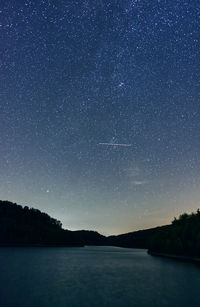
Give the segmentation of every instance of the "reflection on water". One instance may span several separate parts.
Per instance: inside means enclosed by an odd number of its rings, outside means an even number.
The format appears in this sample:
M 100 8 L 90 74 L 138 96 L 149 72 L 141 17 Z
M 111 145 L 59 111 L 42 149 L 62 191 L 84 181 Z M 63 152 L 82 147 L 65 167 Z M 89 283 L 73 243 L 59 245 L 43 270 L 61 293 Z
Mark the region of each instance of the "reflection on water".
M 142 306 L 171 306 L 187 306 L 200 306 L 200 267 L 196 265 L 147 255 L 146 251 L 137 249 L 126 249 L 114 247 L 87 247 L 83 248 L 0 248 L 0 306 L 5 307 L 33 307 L 38 306 L 47 307 L 62 307 L 81 306 L 85 307 L 106 306 L 121 306 L 125 307 Z

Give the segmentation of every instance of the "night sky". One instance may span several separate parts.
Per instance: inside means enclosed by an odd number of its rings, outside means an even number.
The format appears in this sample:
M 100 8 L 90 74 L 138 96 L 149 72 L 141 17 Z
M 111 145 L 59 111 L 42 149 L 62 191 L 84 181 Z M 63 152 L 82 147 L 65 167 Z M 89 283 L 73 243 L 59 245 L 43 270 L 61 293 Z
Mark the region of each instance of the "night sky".
M 200 0 L 39 0 L 2 0 L 0 9 L 1 61 L 0 72 L 1 76 L 0 89 L 0 198 L 37 208 L 62 221 L 64 228 L 97 230 L 104 234 L 117 234 L 169 223 L 176 216 L 184 212 L 196 211 L 200 206 Z

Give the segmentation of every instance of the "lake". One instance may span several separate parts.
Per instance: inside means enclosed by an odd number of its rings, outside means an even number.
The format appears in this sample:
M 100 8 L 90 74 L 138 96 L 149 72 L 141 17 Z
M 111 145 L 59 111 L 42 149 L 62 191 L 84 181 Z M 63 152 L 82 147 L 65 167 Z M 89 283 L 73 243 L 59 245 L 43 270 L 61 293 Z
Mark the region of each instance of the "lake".
M 173 307 L 196 306 L 200 307 L 200 266 L 190 263 L 179 262 L 179 261 L 151 256 L 147 254 L 145 250 L 135 249 L 129 249 L 113 247 L 98 247 L 92 246 L 80 248 L 0 248 L 0 306 L 5 307 L 76 307 L 81 306 L 86 307 L 121 306 L 125 307 L 142 306 L 168 306 Z

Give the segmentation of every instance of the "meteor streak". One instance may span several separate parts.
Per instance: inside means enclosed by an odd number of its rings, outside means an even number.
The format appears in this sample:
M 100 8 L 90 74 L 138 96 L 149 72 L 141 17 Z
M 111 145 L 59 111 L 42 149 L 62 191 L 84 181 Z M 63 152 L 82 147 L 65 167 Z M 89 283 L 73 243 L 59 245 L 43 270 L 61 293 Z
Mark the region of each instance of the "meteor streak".
M 133 145 L 131 144 L 123 144 L 109 143 L 99 143 L 99 145 L 112 146 L 120 146 L 129 147 Z

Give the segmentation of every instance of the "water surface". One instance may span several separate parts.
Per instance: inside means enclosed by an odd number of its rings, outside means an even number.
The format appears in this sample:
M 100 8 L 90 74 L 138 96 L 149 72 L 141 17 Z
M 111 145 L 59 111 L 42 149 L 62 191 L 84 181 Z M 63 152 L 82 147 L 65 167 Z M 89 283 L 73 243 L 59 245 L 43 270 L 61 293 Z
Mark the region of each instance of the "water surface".
M 200 266 L 190 263 L 185 263 L 163 258 L 153 257 L 147 254 L 145 250 L 133 249 L 128 249 L 113 247 L 85 247 L 83 248 L 0 248 L 0 306 L 5 307 L 69 307 L 73 306 L 88 307 L 120 306 L 124 307 L 145 306 L 155 307 L 170 306 L 182 307 L 187 306 L 200 307 Z

